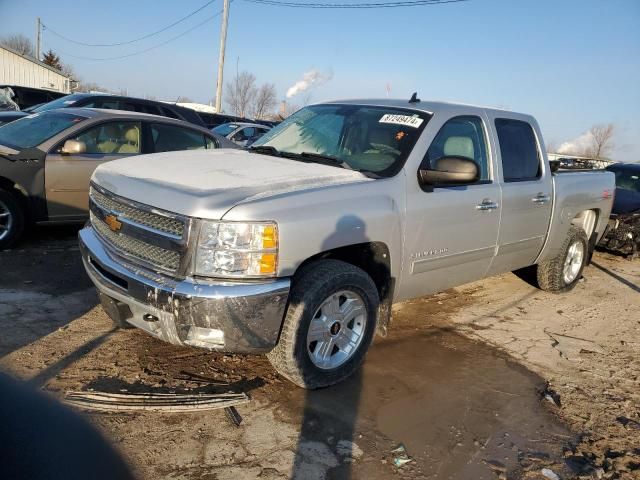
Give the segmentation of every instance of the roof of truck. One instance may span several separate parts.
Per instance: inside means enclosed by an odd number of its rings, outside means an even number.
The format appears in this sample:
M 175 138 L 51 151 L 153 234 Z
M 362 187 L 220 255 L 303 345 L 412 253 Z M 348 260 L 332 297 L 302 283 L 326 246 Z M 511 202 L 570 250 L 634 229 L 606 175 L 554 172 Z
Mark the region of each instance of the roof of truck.
M 515 115 L 521 115 L 529 117 L 529 115 L 524 114 L 495 107 L 482 106 L 459 103 L 435 101 L 421 101 L 410 103 L 408 99 L 391 99 L 387 98 L 379 99 L 374 98 L 372 99 L 351 99 L 337 100 L 320 103 L 341 104 L 370 105 L 420 110 L 432 114 L 440 112 L 452 112 L 462 110 L 469 113 L 469 110 L 475 110 L 490 111 L 503 114 L 507 113 Z

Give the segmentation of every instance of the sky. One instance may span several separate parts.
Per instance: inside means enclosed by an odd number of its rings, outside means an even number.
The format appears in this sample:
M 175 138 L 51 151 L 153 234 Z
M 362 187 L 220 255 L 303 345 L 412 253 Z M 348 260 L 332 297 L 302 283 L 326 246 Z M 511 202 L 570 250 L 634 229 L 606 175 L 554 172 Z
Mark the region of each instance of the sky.
M 440 5 L 381 9 L 298 9 L 234 0 L 230 7 L 224 81 L 234 78 L 236 70 L 253 72 L 259 82 L 274 82 L 280 98 L 312 69 L 323 79 L 317 87 L 289 98 L 291 104 L 358 97 L 385 97 L 408 98 L 415 90 L 423 100 L 440 100 L 495 106 L 532 114 L 538 119 L 548 144 L 559 146 L 567 142 L 584 142 L 584 134 L 595 124 L 615 123 L 613 160 L 640 162 L 640 0 L 474 0 Z M 48 27 L 43 34 L 43 50 L 52 49 L 84 79 L 114 90 L 126 89 L 129 95 L 174 100 L 181 95 L 206 104 L 215 97 L 221 16 L 193 28 L 221 10 L 223 0 L 217 0 L 192 17 L 162 33 L 136 43 L 114 47 L 85 47 L 63 40 L 51 31 L 84 43 L 121 43 L 161 29 L 205 4 L 207 0 L 160 1 L 156 0 L 114 0 L 98 2 L 86 0 L 0 0 L 0 36 L 21 33 L 34 39 L 36 16 Z M 142 54 L 116 60 L 87 60 L 74 57 L 106 58 L 131 54 L 156 46 L 192 29 L 182 37 Z M 357 0 L 323 0 L 327 3 L 352 3 Z

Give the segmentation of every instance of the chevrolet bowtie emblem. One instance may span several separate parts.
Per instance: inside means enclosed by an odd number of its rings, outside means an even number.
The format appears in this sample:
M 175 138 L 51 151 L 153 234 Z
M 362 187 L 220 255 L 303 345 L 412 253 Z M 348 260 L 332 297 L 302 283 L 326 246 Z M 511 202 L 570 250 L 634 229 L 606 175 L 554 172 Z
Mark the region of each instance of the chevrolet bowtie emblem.
M 121 228 L 122 224 L 115 215 L 107 215 L 104 220 L 107 225 L 109 226 L 110 230 L 114 232 L 118 232 Z

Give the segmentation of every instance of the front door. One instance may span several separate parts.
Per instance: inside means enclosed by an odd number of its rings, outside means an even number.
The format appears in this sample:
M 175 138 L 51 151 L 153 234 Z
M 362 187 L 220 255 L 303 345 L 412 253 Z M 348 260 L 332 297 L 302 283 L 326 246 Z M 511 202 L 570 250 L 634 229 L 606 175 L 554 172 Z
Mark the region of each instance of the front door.
M 426 166 L 433 166 L 435 161 L 444 156 L 461 156 L 475 161 L 480 170 L 480 181 L 467 185 L 434 187 L 432 191 L 423 191 L 417 181 L 417 176 L 408 174 L 407 197 L 407 217 L 405 237 L 405 252 L 402 280 L 403 298 L 411 298 L 431 293 L 482 278 L 486 273 L 494 256 L 498 236 L 501 202 L 501 194 L 499 184 L 493 180 L 485 123 L 479 116 L 461 116 L 452 118 L 445 122 L 429 147 L 422 164 Z
M 76 140 L 84 146 L 84 152 L 77 154 L 67 154 L 62 151 L 64 141 L 55 147 L 47 156 L 45 164 L 45 183 L 48 214 L 49 219 L 57 221 L 74 220 L 82 220 L 88 216 L 88 194 L 90 178 L 96 168 L 103 163 L 130 155 L 138 155 L 141 151 L 141 127 L 139 122 L 122 121 L 103 123 L 93 126 L 83 132 L 68 139 Z

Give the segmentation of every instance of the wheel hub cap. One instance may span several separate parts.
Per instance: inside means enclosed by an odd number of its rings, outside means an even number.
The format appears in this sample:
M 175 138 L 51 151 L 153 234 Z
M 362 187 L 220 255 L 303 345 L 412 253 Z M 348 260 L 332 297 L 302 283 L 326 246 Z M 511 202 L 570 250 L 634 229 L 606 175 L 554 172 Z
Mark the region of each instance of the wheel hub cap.
M 563 279 L 566 285 L 572 283 L 578 275 L 582 265 L 584 256 L 584 246 L 582 242 L 575 242 L 569 247 L 563 269 Z
M 316 311 L 310 323 L 307 338 L 307 350 L 310 360 L 319 368 L 327 370 L 336 368 L 348 361 L 354 355 L 361 343 L 366 329 L 367 313 L 365 303 L 357 293 L 346 290 L 334 293 L 324 300 Z
M 0 240 L 8 236 L 13 223 L 13 219 L 10 211 L 8 207 L 5 203 L 0 200 Z

